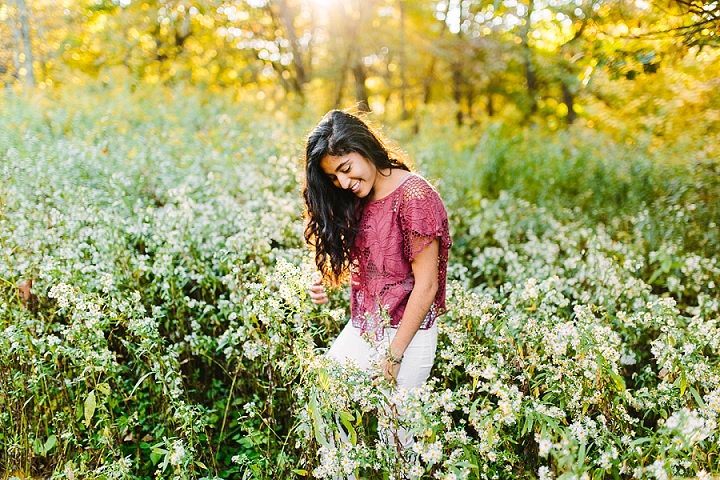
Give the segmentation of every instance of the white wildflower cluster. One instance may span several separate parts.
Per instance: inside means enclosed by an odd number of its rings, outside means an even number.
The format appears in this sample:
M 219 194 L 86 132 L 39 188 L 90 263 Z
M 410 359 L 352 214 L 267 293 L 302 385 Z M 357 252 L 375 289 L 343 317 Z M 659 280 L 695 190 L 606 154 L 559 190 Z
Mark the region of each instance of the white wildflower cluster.
M 596 437 L 598 433 L 598 423 L 594 420 L 586 416 L 581 416 L 579 419 L 569 425 L 569 430 L 576 441 L 580 443 L 588 443 L 591 439 Z
M 143 340 L 154 341 L 160 337 L 157 321 L 153 318 L 148 316 L 140 318 L 131 318 L 128 322 L 128 328 L 131 333 Z
M 103 292 L 108 293 L 114 288 L 115 284 L 115 279 L 110 273 L 105 273 L 101 275 L 100 281 L 101 287 Z
M 490 388 L 489 392 L 498 398 L 497 409 L 493 416 L 494 420 L 509 425 L 514 424 L 517 420 L 520 409 L 523 399 L 523 395 L 515 385 L 509 387 L 503 383 L 497 382 Z
M 551 480 L 555 478 L 551 471 L 549 467 L 545 466 L 541 466 L 538 470 L 538 479 L 541 480 Z
M 93 473 L 109 480 L 122 479 L 128 478 L 131 474 L 131 470 L 133 466 L 133 463 L 130 456 L 122 457 L 97 468 Z
M 622 352 L 619 360 L 620 364 L 624 366 L 629 366 L 637 364 L 637 356 L 634 351 L 625 348 Z
M 254 360 L 258 357 L 263 354 L 264 349 L 262 344 L 257 341 L 245 341 L 242 346 L 243 355 L 250 360 Z
M 57 301 L 60 308 L 67 308 L 71 303 L 76 304 L 80 299 L 75 295 L 75 291 L 71 286 L 64 283 L 58 283 L 60 284 L 53 285 L 48 293 L 48 297 Z
M 668 470 L 666 464 L 662 459 L 658 459 L 645 469 L 645 474 L 649 475 L 658 480 L 666 480 L 670 479 Z
M 172 444 L 169 459 L 170 464 L 175 466 L 183 464 L 187 461 L 187 457 L 186 446 L 184 442 L 179 439 L 175 439 Z
M 720 413 L 720 388 L 707 393 L 703 398 L 705 404 L 703 408 L 700 410 L 703 416 L 705 417 L 709 427 L 713 429 L 717 428 L 717 418 Z
M 539 292 L 537 286 L 537 280 L 534 278 L 530 278 L 526 280 L 521 296 L 524 301 L 533 300 L 537 300 Z
M 609 470 L 613 465 L 615 460 L 617 460 L 619 455 L 617 448 L 613 447 L 608 450 L 603 451 L 597 463 L 601 468 L 605 470 Z
M 580 343 L 580 335 L 574 322 L 566 322 L 555 325 L 552 331 L 548 332 L 547 339 L 547 346 L 555 359 L 565 357 L 568 347 L 577 348 Z
M 540 403 L 534 402 L 531 409 L 539 414 L 547 416 L 556 419 L 561 420 L 565 418 L 567 414 L 562 410 L 555 406 L 548 406 L 544 404 Z
M 424 444 L 419 442 L 413 445 L 413 451 L 419 455 L 420 455 L 423 461 L 428 464 L 435 464 L 440 463 L 443 457 L 442 449 L 442 445 L 440 441 L 436 441 L 428 444 Z
M 712 432 L 708 427 L 707 422 L 698 412 L 687 408 L 684 408 L 673 413 L 664 423 L 664 427 L 675 435 L 674 441 L 678 444 L 679 447 L 689 448 L 708 437 Z
M 79 289 L 71 287 L 70 285 L 63 283 L 53 285 L 48 293 L 48 297 L 56 300 L 59 307 L 64 308 L 73 307 L 72 318 L 75 321 L 80 321 L 85 322 L 86 326 L 92 329 L 97 328 L 102 316 L 102 307 L 99 300 L 92 299 L 87 295 L 80 293 Z
M 295 309 L 299 309 L 301 304 L 301 299 L 307 297 L 307 290 L 314 280 L 313 276 L 314 272 L 306 263 L 304 269 L 297 267 L 283 258 L 279 258 L 273 273 L 273 279 L 278 285 L 278 289 L 279 297 L 290 306 Z
M 535 434 L 535 439 L 538 445 L 538 455 L 543 458 L 548 456 L 553 446 L 552 440 L 548 437 L 543 436 L 539 434 Z
M 352 459 L 352 455 L 355 450 L 352 445 L 342 444 L 340 448 L 324 446 L 319 449 L 320 465 L 315 468 L 312 473 L 315 478 L 321 478 L 336 477 L 339 475 L 347 476 L 352 475 L 359 464 L 356 460 Z
M 6 434 L 11 464 L 22 465 L 52 443 L 47 435 L 31 445 L 21 443 L 27 424 L 39 425 L 61 442 L 43 455 L 49 463 L 66 462 L 66 476 L 124 478 L 147 467 L 115 456 L 162 429 L 180 437 L 158 443 L 162 476 L 184 478 L 198 474 L 214 455 L 219 471 L 238 430 L 267 440 L 249 456 L 235 455 L 232 476 L 253 475 L 260 461 L 266 478 L 287 478 L 290 467 L 319 477 L 458 478 L 502 479 L 536 474 L 540 478 L 708 478 L 717 471 L 713 458 L 720 412 L 720 373 L 715 356 L 720 349 L 720 263 L 714 254 L 688 250 L 693 242 L 716 246 L 713 231 L 689 232 L 687 246 L 671 236 L 657 241 L 657 219 L 649 210 L 593 224 L 579 210 L 543 209 L 504 192 L 496 199 L 456 200 L 455 191 L 444 192 L 455 238 L 449 273 L 447 312 L 438 319 L 439 337 L 433 377 L 424 387 L 405 392 L 362 370 L 355 361 L 339 365 L 324 355 L 346 313 L 347 297 L 320 308 L 309 304 L 307 293 L 315 268 L 303 240 L 302 209 L 294 139 L 278 139 L 279 128 L 237 126 L 249 119 L 222 114 L 198 135 L 178 134 L 145 121 L 106 152 L 100 145 L 114 120 L 103 112 L 102 119 L 88 116 L 89 141 L 58 134 L 57 116 L 45 115 L 40 128 L 30 119 L 14 145 L 4 145 L 2 171 L 3 279 L 32 276 L 38 304 L 23 304 L 8 285 L 0 304 L 0 364 L 7 367 L 0 427 Z M 678 233 L 697 207 L 659 204 L 647 208 L 666 209 L 664 224 Z M 532 442 L 537 442 L 536 472 L 527 471 Z M 215 438 L 223 451 L 208 453 L 206 440 Z M 0 129 L 0 139 L 7 143 L 16 129 Z M 93 472 L 77 470 L 79 464 L 100 466 Z M 12 412 L 30 414 L 24 425 Z M 280 448 L 275 435 L 288 435 Z M 87 414 L 93 428 L 81 428 Z M 134 414 L 122 417 L 118 405 Z M 88 390 L 96 389 L 94 407 Z

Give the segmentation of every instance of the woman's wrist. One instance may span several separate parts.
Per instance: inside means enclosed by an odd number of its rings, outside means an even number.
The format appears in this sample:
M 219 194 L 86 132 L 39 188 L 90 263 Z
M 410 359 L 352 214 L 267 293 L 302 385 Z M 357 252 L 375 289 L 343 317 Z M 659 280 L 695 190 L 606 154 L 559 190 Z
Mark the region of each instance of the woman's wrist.
M 393 354 L 392 349 L 389 349 L 387 354 L 388 362 L 392 364 L 400 364 L 402 361 L 402 356 L 403 355 L 397 356 Z
M 400 348 L 391 344 L 388 349 L 388 358 L 391 363 L 395 363 L 397 364 L 401 363 L 404 353 L 405 348 Z

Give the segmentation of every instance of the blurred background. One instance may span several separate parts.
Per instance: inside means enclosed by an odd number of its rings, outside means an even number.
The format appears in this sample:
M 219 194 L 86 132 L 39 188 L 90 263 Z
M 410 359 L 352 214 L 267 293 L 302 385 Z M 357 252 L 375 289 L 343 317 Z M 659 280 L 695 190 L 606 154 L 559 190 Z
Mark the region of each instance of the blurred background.
M 33 86 L 43 89 L 96 82 L 106 86 L 123 82 L 136 89 L 146 85 L 178 85 L 235 91 L 238 97 L 256 96 L 270 110 L 311 106 L 321 112 L 334 107 L 357 105 L 394 120 L 409 120 L 419 130 L 421 113 L 440 110 L 458 124 L 472 124 L 496 117 L 524 124 L 542 123 L 554 129 L 574 124 L 616 132 L 632 133 L 621 140 L 633 143 L 636 132 L 664 139 L 715 134 L 720 118 L 720 62 L 717 48 L 720 43 L 720 7 L 715 0 L 628 1 L 578 0 L 233 0 L 7 0 L 0 4 L 0 82 L 7 87 Z

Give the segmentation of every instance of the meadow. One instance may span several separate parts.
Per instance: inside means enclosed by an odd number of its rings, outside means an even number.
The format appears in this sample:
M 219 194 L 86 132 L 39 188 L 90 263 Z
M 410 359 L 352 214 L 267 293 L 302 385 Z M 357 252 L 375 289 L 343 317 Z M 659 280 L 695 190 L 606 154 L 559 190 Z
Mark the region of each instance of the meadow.
M 719 320 L 720 172 L 716 152 L 701 139 L 657 145 L 648 137 L 612 134 L 577 125 L 565 130 L 495 121 L 459 129 L 439 111 L 424 112 L 418 134 L 406 124 L 388 121 L 386 132 L 406 149 L 420 171 L 437 187 L 448 208 L 453 239 L 449 271 L 448 312 L 441 317 L 438 352 L 431 380 L 422 390 L 387 393 L 389 385 L 358 370 L 331 363 L 322 353 L 345 323 L 348 313 L 347 291 L 333 291 L 329 307 L 313 306 L 305 292 L 314 271 L 302 237 L 302 139 L 323 112 L 267 110 L 260 101 L 158 87 L 135 92 L 88 87 L 76 93 L 1 94 L 0 128 L 0 478 L 180 478 L 327 478 L 354 473 L 362 478 L 506 479 L 714 478 L 720 474 L 718 415 L 720 411 Z M 380 439 L 378 429 L 406 428 L 415 436 L 412 451 L 400 451 Z M 407 411 L 400 419 L 385 407 L 391 401 L 401 401 Z M 332 441 L 342 427 L 351 442 Z

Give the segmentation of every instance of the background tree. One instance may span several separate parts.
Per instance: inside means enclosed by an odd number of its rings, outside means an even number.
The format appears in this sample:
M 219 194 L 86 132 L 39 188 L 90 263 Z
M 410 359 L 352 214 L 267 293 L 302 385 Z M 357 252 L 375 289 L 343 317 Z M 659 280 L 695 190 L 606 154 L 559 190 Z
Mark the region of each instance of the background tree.
M 701 63 L 713 57 L 718 35 L 717 3 L 676 1 L 664 10 L 642 0 L 502 0 L 356 0 L 344 1 L 322 0 L 63 0 L 31 4 L 24 0 L 15 0 L 0 7 L 0 43 L 9 47 L 0 51 L 0 73 L 7 84 L 36 80 L 43 89 L 55 83 L 81 82 L 85 75 L 107 81 L 126 71 L 136 86 L 144 83 L 189 84 L 252 91 L 276 101 L 311 99 L 329 108 L 356 104 L 361 108 L 398 113 L 399 119 L 414 118 L 418 105 L 426 109 L 452 102 L 456 123 L 472 123 L 499 116 L 518 122 L 545 122 L 559 127 L 577 122 L 610 125 L 609 118 L 591 118 L 595 111 L 614 108 L 627 90 L 626 81 L 634 81 L 661 99 L 670 86 L 648 81 L 656 74 L 677 71 L 692 77 L 700 75 L 687 58 L 702 51 Z
M 15 76 L 22 77 L 25 83 L 30 86 L 35 86 L 34 59 L 30 25 L 32 15 L 26 0 L 11 0 L 8 5 L 9 9 L 8 14 L 11 32 L 14 46 L 13 59 L 15 71 Z

